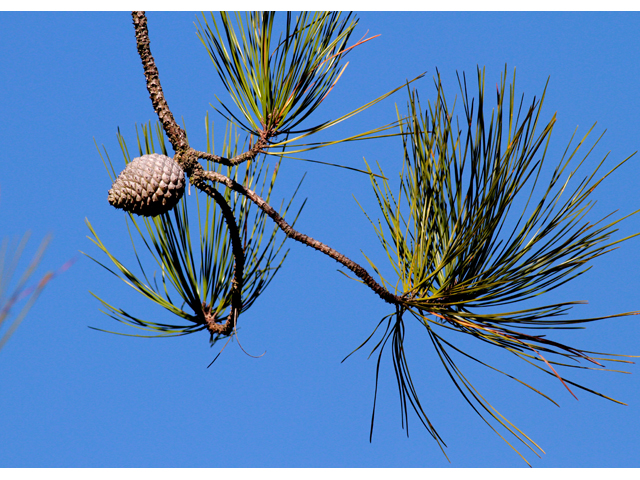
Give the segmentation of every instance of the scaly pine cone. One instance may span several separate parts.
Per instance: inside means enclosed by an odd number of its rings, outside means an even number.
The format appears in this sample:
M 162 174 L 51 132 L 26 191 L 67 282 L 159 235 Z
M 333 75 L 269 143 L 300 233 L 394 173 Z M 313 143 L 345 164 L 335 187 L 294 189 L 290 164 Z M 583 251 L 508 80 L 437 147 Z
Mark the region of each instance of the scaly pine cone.
M 157 154 L 151 154 L 136 158 L 130 162 L 118 177 L 109 191 L 108 200 L 111 205 L 129 212 L 145 216 L 155 216 L 169 211 L 178 203 L 184 192 L 185 186 L 184 172 L 180 165 L 168 156 Z

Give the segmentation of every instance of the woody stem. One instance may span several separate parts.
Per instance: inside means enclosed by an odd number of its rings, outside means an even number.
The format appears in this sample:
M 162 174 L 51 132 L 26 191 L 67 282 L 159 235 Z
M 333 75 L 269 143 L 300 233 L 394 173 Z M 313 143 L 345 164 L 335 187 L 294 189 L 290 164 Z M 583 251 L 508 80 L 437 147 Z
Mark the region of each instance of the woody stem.
M 205 182 L 192 179 L 191 181 L 194 186 L 213 198 L 221 209 L 230 233 L 234 258 L 234 274 L 232 282 L 232 303 L 230 312 L 225 324 L 220 324 L 214 321 L 207 321 L 207 328 L 212 334 L 228 335 L 232 332 L 242 308 L 242 292 L 245 258 L 240 233 L 233 211 L 222 194 L 216 189 Z
M 359 278 L 381 298 L 388 303 L 398 305 L 405 303 L 400 297 L 393 294 L 377 283 L 364 268 L 344 255 L 325 244 L 297 231 L 263 199 L 253 191 L 232 179 L 214 171 L 206 171 L 201 168 L 195 168 L 191 178 L 196 180 L 200 185 L 201 179 L 205 179 L 224 184 L 229 188 L 247 197 L 271 218 L 288 237 L 313 248 L 327 255 L 340 263 L 356 274 Z

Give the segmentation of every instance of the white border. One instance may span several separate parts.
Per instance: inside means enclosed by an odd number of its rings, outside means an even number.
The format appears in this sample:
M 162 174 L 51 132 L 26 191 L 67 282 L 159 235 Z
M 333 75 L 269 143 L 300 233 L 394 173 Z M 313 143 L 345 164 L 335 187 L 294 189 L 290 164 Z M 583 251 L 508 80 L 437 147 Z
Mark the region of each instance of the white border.
M 395 11 L 629 11 L 630 7 L 640 8 L 638 3 L 627 0 L 610 0 L 606 2 L 590 0 L 520 0 L 516 2 L 503 0 L 458 0 L 438 1 L 420 0 L 369 1 L 359 0 L 341 1 L 330 0 L 305 2 L 304 8 L 309 10 Z M 57 1 L 28 0 L 8 5 L 13 11 L 122 11 L 137 10 L 160 11 L 207 11 L 214 7 L 233 7 L 233 10 L 257 10 L 262 9 L 285 10 L 298 10 L 302 6 L 299 1 L 285 0 L 269 0 L 265 1 L 247 0 L 238 0 L 231 3 L 197 0 L 183 0 L 179 1 L 159 0 L 150 1 L 146 0 L 114 0 L 110 1 L 96 0 L 89 2 L 63 0 Z

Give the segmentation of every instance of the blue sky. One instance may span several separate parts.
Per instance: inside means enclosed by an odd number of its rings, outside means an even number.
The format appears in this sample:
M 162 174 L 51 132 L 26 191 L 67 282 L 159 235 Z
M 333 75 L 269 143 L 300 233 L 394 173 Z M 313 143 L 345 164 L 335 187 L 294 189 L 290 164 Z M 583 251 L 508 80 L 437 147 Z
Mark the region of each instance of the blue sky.
M 90 290 L 142 315 L 151 308 L 145 301 L 78 251 L 98 256 L 84 221 L 88 217 L 106 244 L 128 262 L 133 259 L 123 214 L 106 203 L 110 182 L 93 143 L 103 144 L 117 165 L 124 166 L 116 138 L 118 126 L 132 146 L 136 125 L 156 120 L 146 91 L 129 13 L 4 13 L 0 13 L 0 111 L 3 119 L 0 154 L 0 236 L 14 238 L 31 229 L 30 254 L 47 232 L 55 235 L 41 268 L 42 274 L 77 256 L 77 263 L 48 286 L 28 316 L 0 354 L 0 467 L 520 467 L 526 464 L 471 411 L 449 381 L 421 329 L 408 326 L 408 353 L 415 381 L 447 446 L 450 464 L 413 415 L 409 439 L 401 428 L 399 404 L 390 356 L 382 366 L 373 442 L 368 442 L 376 363 L 362 352 L 340 361 L 366 338 L 389 307 L 367 289 L 339 274 L 336 262 L 291 241 L 289 258 L 265 293 L 241 319 L 241 345 L 260 359 L 249 358 L 234 341 L 211 368 L 206 368 L 219 349 L 210 349 L 206 333 L 172 339 L 137 339 L 98 332 L 87 328 L 125 329 L 102 313 Z M 558 112 L 548 160 L 558 159 L 576 127 L 580 137 L 597 121 L 592 140 L 607 130 L 587 163 L 592 167 L 608 153 L 610 167 L 639 149 L 640 13 L 386 13 L 364 12 L 355 36 L 382 34 L 349 54 L 349 68 L 315 117 L 320 120 L 345 113 L 427 70 L 426 77 L 415 84 L 424 100 L 433 98 L 433 76 L 438 68 L 451 98 L 457 93 L 456 70 L 474 80 L 477 65 L 486 68 L 487 86 L 498 82 L 505 66 L 517 70 L 517 91 L 532 99 L 550 78 L 544 110 L 548 118 Z M 526 377 L 561 404 L 559 408 L 513 382 L 461 361 L 476 385 L 499 410 L 548 452 L 540 459 L 523 451 L 534 467 L 640 467 L 640 370 L 631 365 L 632 375 L 597 372 L 571 377 L 630 405 L 621 406 L 579 390 L 577 401 L 556 381 L 505 361 L 508 371 Z M 297 228 L 363 263 L 362 251 L 380 261 L 385 257 L 354 196 L 372 212 L 375 200 L 365 175 L 299 161 L 285 162 L 278 180 L 280 198 L 307 172 L 299 197 L 309 199 Z M 151 44 L 167 99 L 176 117 L 185 120 L 192 145 L 204 150 L 204 115 L 224 92 L 193 24 L 196 13 L 148 13 Z M 638 239 L 633 239 L 598 261 L 585 276 L 553 293 L 547 301 L 588 300 L 590 305 L 574 308 L 573 317 L 599 316 L 638 309 Z M 593 323 L 585 330 L 555 337 L 589 350 L 640 355 L 638 316 Z M 392 173 L 401 167 L 400 140 L 389 139 L 336 147 L 308 155 L 313 159 L 363 168 L 363 157 Z M 640 208 L 637 184 L 640 158 L 635 157 L 597 189 L 593 220 L 618 208 L 620 216 Z M 395 102 L 404 109 L 406 93 L 400 93 L 335 129 L 334 139 L 395 120 Z M 622 223 L 617 239 L 640 231 L 640 216 Z M 224 122 L 216 123 L 220 140 Z

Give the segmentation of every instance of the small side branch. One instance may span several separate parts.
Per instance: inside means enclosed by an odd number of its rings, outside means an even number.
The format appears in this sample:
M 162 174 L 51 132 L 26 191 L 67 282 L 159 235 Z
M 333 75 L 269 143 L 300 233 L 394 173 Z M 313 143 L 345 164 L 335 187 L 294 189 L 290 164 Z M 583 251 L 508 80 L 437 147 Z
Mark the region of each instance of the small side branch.
M 225 323 L 218 323 L 216 318 L 205 310 L 205 318 L 208 330 L 213 334 L 229 335 L 233 330 L 242 308 L 242 294 L 245 258 L 241 240 L 240 232 L 236 222 L 235 217 L 231 208 L 222 194 L 216 189 L 204 181 L 192 182 L 195 186 L 214 199 L 221 209 L 229 230 L 231 239 L 234 258 L 234 276 L 232 282 L 232 303 L 229 315 Z
M 200 159 L 209 160 L 229 167 L 236 166 L 246 161 L 252 160 L 261 153 L 266 153 L 266 149 L 268 148 L 268 139 L 263 136 L 247 151 L 230 159 L 213 154 L 198 151 L 194 149 L 190 148 L 190 152 L 195 155 Z
M 327 255 L 342 264 L 353 272 L 382 299 L 388 303 L 395 305 L 400 305 L 404 303 L 401 297 L 396 296 L 377 283 L 369 274 L 365 269 L 344 255 L 338 252 L 327 245 L 297 231 L 290 225 L 263 199 L 253 191 L 245 187 L 232 179 L 225 176 L 217 172 L 210 171 L 206 171 L 201 167 L 194 169 L 191 182 L 195 185 L 203 183 L 200 179 L 207 179 L 215 182 L 224 184 L 229 188 L 247 197 L 269 216 L 287 236 L 297 241 L 313 248 Z

